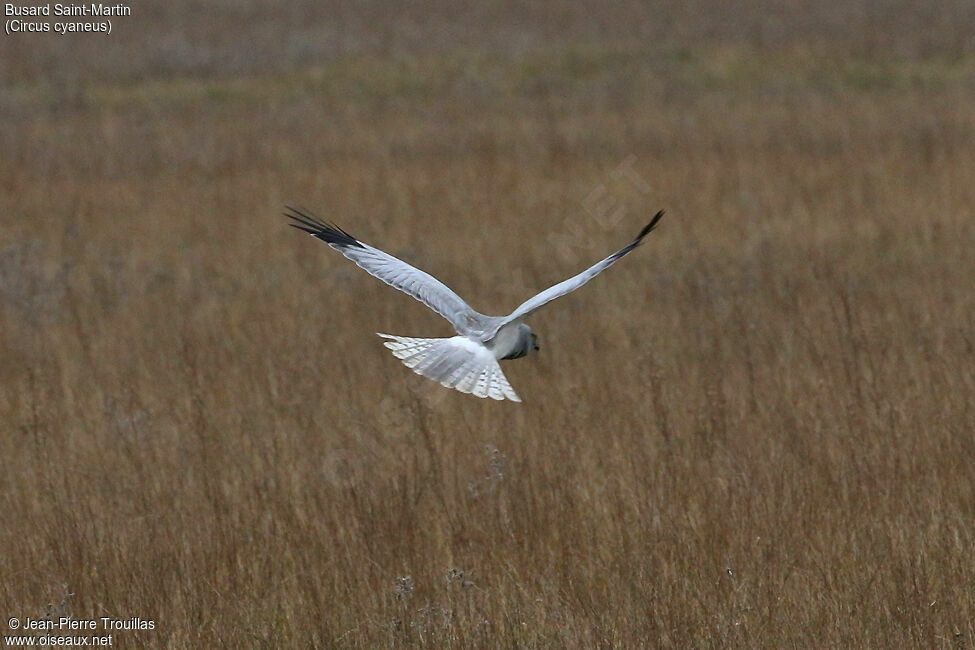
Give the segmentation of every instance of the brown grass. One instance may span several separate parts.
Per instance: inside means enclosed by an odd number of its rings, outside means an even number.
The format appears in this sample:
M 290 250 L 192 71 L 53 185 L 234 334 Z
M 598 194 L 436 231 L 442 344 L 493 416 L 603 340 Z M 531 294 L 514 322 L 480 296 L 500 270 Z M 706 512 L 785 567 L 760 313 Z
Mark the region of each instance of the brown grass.
M 272 14 L 246 3 L 209 19 L 174 1 L 172 10 L 120 21 L 112 37 L 42 38 L 0 38 L 5 69 L 0 116 L 0 355 L 0 615 L 40 617 L 47 607 L 79 617 L 152 618 L 155 631 L 117 633 L 119 647 L 772 647 L 973 647 L 975 622 L 975 95 L 970 2 L 941 7 L 936 17 L 919 2 L 828 4 L 814 13 L 783 3 L 726 15 L 708 3 L 599 11 L 507 3 L 473 17 L 436 7 Z M 442 278 L 481 311 L 498 314 L 623 244 L 661 207 L 669 214 L 645 246 L 582 290 L 534 315 L 542 354 L 504 366 L 524 404 L 479 401 L 414 376 L 383 349 L 373 332 L 446 336 L 450 325 L 283 223 L 285 202 L 299 204 Z

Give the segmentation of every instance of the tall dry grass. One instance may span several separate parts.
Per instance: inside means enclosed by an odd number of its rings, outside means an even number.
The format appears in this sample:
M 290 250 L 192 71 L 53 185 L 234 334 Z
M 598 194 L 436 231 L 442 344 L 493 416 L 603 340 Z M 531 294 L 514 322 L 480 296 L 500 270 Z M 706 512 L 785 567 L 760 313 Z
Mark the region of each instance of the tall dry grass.
M 117 26 L 117 41 L 63 40 L 0 40 L 5 65 L 0 164 L 0 484 L 0 614 L 37 617 L 51 613 L 155 619 L 155 631 L 117 633 L 120 647 L 368 647 L 424 644 L 435 647 L 970 647 L 975 637 L 975 364 L 973 360 L 975 245 L 975 67 L 964 2 L 931 16 L 921 5 L 862 2 L 811 10 L 759 4 L 729 17 L 710 4 L 594 11 L 508 4 L 474 17 L 404 7 L 412 21 L 379 8 L 265 15 L 256 2 L 204 19 L 182 4 Z M 412 375 L 384 350 L 372 332 L 446 336 L 450 325 L 361 272 L 328 248 L 285 227 L 279 211 L 285 202 L 300 204 L 440 277 L 483 312 L 501 313 L 625 243 L 659 207 L 669 214 L 645 246 L 588 286 L 534 315 L 542 354 L 504 366 L 524 404 L 478 401 Z

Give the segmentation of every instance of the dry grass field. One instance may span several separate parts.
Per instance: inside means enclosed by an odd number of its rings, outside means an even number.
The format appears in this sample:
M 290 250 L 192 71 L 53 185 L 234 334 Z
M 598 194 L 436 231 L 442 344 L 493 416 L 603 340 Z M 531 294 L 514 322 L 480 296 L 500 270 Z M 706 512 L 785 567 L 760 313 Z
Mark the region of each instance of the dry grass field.
M 116 20 L 112 35 L 0 35 L 0 613 L 5 617 L 152 618 L 155 630 L 116 632 L 114 647 L 217 648 L 401 647 L 974 648 L 975 631 L 975 7 L 968 1 L 757 2 L 733 11 L 720 2 L 588 4 L 493 2 L 466 8 L 440 0 L 417 4 L 296 2 L 275 10 L 258 3 L 173 0 Z M 417 377 L 390 355 L 373 332 L 445 337 L 450 324 L 284 223 L 283 205 L 298 204 L 438 276 L 484 313 L 502 313 L 628 242 L 659 208 L 668 214 L 643 247 L 579 291 L 533 316 L 542 353 L 503 366 L 524 404 L 478 400 Z

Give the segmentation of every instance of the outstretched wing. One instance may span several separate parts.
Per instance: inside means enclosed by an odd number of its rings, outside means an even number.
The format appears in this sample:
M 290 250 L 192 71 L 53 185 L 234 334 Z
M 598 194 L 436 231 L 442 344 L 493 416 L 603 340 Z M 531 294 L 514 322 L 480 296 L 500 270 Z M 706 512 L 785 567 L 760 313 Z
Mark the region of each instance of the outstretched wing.
M 520 305 L 514 312 L 503 318 L 494 331 L 504 325 L 523 318 L 551 301 L 577 289 L 608 268 L 639 245 L 645 236 L 654 229 L 664 214 L 662 210 L 656 214 L 648 225 L 643 228 L 635 239 L 628 245 L 582 272 L 541 292 Z M 494 332 L 484 333 L 493 336 Z
M 452 290 L 432 276 L 380 250 L 359 241 L 354 237 L 336 226 L 325 223 L 293 207 L 287 207 L 284 215 L 295 222 L 288 224 L 323 241 L 375 277 L 418 300 L 450 322 L 459 334 L 467 335 L 475 332 L 485 317 L 474 310 Z

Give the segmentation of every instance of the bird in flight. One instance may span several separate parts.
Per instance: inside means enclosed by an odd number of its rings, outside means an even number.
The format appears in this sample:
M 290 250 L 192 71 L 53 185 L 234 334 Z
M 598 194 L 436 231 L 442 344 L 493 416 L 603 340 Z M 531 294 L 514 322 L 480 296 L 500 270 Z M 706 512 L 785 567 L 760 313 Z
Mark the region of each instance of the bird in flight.
M 524 321 L 530 314 L 553 300 L 577 289 L 636 248 L 661 219 L 665 212 L 659 211 L 631 243 L 582 272 L 539 293 L 523 303 L 507 316 L 488 316 L 477 312 L 453 291 L 434 277 L 380 250 L 362 242 L 335 225 L 326 223 L 296 208 L 287 207 L 284 215 L 293 221 L 290 225 L 323 241 L 375 277 L 418 300 L 449 321 L 458 334 L 448 338 L 416 338 L 377 333 L 396 357 L 416 373 L 462 392 L 497 400 L 521 401 L 502 372 L 498 361 L 522 358 L 539 350 L 538 337 Z

